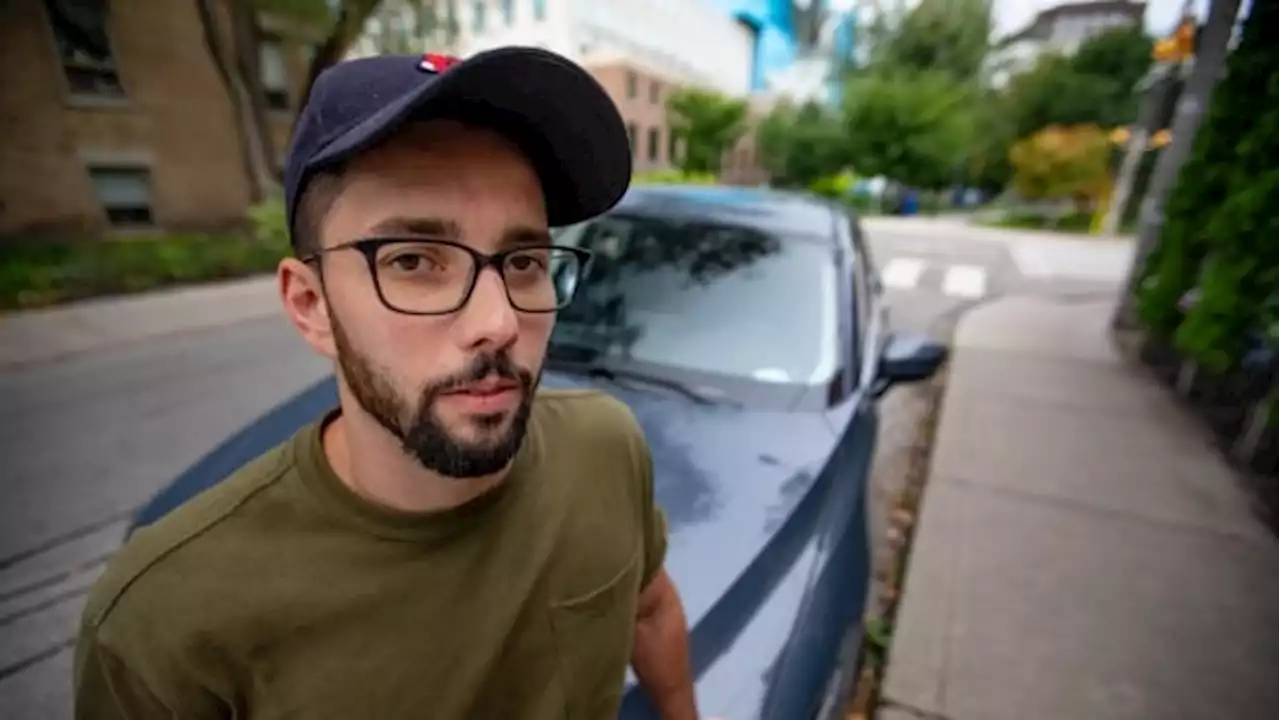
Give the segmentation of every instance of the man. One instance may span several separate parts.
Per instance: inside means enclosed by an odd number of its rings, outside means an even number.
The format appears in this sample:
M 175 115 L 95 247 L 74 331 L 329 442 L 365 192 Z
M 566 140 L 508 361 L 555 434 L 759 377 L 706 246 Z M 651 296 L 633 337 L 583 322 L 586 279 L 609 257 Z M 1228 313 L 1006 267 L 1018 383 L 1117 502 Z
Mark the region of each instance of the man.
M 685 617 L 664 567 L 665 524 L 653 498 L 650 454 L 627 407 L 599 393 L 537 391 L 555 311 L 565 306 L 588 260 L 585 251 L 554 246 L 547 228 L 583 221 L 611 209 L 629 185 L 631 151 L 621 119 L 605 92 L 583 70 L 550 52 L 506 47 L 457 62 L 445 57 L 382 57 L 342 63 L 320 76 L 301 114 L 286 169 L 286 209 L 296 255 L 278 266 L 278 286 L 288 317 L 310 346 L 335 362 L 341 407 L 130 540 L 90 595 L 77 650 L 75 676 L 77 718 L 265 718 L 600 719 L 617 716 L 628 662 L 666 719 L 695 717 Z

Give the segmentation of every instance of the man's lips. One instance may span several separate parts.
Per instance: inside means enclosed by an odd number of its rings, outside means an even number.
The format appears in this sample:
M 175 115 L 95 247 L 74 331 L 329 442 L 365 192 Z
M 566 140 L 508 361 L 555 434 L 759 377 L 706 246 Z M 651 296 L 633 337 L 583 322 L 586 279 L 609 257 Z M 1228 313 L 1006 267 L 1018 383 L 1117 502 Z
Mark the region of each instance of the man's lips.
M 469 384 L 455 389 L 444 394 L 443 399 L 466 414 L 485 415 L 509 412 L 519 403 L 521 395 L 521 386 L 516 382 L 506 379 L 491 379 Z
M 477 397 L 483 397 L 492 396 L 519 389 L 519 384 L 513 381 L 503 379 L 499 380 L 488 380 L 463 386 L 447 392 L 446 395 L 459 395 Z

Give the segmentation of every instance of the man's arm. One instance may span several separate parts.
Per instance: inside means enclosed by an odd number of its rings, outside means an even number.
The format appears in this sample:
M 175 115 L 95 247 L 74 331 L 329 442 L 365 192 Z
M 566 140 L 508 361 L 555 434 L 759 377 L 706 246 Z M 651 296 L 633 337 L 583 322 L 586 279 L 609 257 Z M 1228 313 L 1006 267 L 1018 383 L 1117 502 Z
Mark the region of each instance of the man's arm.
M 660 570 L 642 591 L 639 597 L 632 664 L 640 682 L 654 702 L 664 720 L 697 720 L 697 714 L 688 647 L 688 633 L 685 615 L 676 589 L 665 570 Z
M 643 581 L 637 605 L 632 666 L 638 679 L 664 720 L 697 720 L 697 709 L 689 654 L 687 621 L 676 587 L 664 568 L 667 548 L 667 524 L 665 514 L 656 501 L 654 483 L 652 455 L 641 429 L 632 416 L 631 451 L 635 478 L 638 482 L 637 506 L 640 516 L 644 558 Z

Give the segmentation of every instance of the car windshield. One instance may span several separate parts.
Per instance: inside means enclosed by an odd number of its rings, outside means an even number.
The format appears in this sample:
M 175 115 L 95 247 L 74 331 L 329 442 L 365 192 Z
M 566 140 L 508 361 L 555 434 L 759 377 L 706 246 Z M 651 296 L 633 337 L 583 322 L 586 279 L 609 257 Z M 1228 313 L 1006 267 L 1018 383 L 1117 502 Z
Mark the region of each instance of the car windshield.
M 773 383 L 810 385 L 828 381 L 838 367 L 835 269 L 830 247 L 819 239 L 775 236 L 751 227 L 683 219 L 614 214 L 556 231 L 556 242 L 587 248 L 595 254 L 588 272 L 580 281 L 574 301 L 559 314 L 551 352 L 584 354 L 613 361 Z

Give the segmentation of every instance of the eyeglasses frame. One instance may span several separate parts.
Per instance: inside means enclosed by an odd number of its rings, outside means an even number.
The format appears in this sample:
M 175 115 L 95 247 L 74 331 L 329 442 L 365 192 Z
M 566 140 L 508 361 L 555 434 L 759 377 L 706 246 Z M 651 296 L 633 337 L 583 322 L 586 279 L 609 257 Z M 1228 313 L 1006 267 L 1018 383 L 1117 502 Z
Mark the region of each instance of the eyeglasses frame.
M 464 308 L 470 300 L 482 272 L 487 268 L 491 268 L 498 274 L 508 301 L 512 308 L 519 312 L 533 314 L 544 314 L 558 312 L 571 303 L 576 294 L 577 286 L 562 303 L 549 310 L 527 310 L 519 307 L 513 299 L 503 271 L 503 264 L 508 257 L 532 250 L 545 250 L 568 251 L 576 257 L 579 263 L 579 280 L 587 274 L 594 254 L 589 250 L 574 246 L 550 244 L 524 245 L 489 254 L 452 240 L 418 236 L 379 236 L 358 239 L 323 248 L 299 258 L 302 263 L 320 262 L 324 255 L 341 250 L 356 250 L 364 257 L 377 295 L 384 307 L 393 312 L 411 316 L 440 316 L 452 314 Z M 457 305 L 447 310 L 426 312 L 405 310 L 394 306 L 386 299 L 377 272 L 377 254 L 382 247 L 402 243 L 410 243 L 444 245 L 462 250 L 470 256 L 473 262 L 473 271 L 466 290 Z

